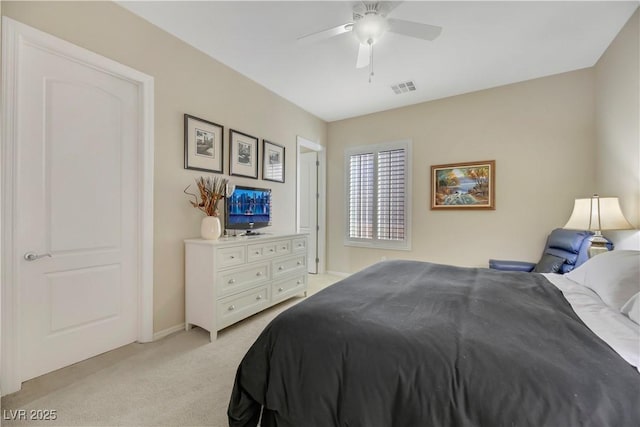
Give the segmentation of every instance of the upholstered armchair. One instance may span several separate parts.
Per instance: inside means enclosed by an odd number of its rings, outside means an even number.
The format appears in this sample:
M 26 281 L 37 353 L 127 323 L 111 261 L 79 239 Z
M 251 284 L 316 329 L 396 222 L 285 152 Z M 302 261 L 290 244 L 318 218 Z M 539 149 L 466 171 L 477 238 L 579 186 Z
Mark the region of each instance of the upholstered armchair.
M 550 273 L 555 273 L 564 274 L 588 260 L 588 251 L 590 244 L 590 237 L 594 234 L 590 231 L 562 229 L 560 228 L 552 231 L 548 238 L 541 258 L 538 264 L 534 263 L 521 261 L 501 260 L 490 259 L 489 264 L 490 268 L 499 270 Z M 609 251 L 613 249 L 612 243 L 608 242 Z

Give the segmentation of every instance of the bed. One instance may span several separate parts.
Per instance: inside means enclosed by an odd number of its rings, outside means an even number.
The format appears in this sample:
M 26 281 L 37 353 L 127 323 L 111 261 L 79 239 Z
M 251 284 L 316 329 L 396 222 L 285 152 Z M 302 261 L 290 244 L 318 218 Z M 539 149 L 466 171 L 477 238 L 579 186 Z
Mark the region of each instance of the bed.
M 364 269 L 283 312 L 271 322 L 248 351 L 238 368 L 228 410 L 230 426 L 328 427 L 501 426 L 640 426 L 640 335 L 638 327 L 640 259 L 638 251 L 617 251 L 599 255 L 565 276 L 458 267 L 414 261 L 385 261 Z

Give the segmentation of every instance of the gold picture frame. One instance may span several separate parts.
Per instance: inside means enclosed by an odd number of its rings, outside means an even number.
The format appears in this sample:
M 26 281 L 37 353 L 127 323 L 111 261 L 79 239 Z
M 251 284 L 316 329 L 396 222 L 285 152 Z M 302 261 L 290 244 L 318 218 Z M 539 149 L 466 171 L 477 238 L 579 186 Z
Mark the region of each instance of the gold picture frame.
M 476 210 L 480 209 L 495 210 L 495 159 L 486 161 L 480 161 L 456 163 L 431 166 L 431 210 Z

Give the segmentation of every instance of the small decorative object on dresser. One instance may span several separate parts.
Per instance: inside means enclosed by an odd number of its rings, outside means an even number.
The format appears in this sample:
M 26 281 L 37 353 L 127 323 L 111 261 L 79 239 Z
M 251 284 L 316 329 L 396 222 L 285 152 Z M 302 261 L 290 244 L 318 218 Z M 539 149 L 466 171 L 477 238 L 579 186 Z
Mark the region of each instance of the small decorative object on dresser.
M 216 241 L 193 239 L 185 240 L 185 298 L 186 330 L 196 325 L 210 332 L 210 339 L 215 341 L 218 331 L 284 300 L 300 294 L 306 295 L 307 287 L 307 234 L 274 234 L 254 236 L 224 237 Z
M 201 237 L 206 240 L 215 240 L 219 238 L 221 234 L 222 230 L 221 222 L 217 216 L 206 216 L 202 219 L 201 226 Z
M 190 186 L 185 187 L 184 193 L 194 197 L 194 201 L 190 201 L 191 205 L 197 208 L 206 214 L 201 223 L 201 235 L 203 239 L 210 240 L 215 240 L 220 237 L 222 229 L 218 215 L 219 211 L 217 206 L 220 199 L 224 198 L 227 190 L 228 180 L 223 178 L 216 177 L 212 178 L 199 177 L 196 180 L 200 195 L 200 201 L 196 194 L 187 192 Z

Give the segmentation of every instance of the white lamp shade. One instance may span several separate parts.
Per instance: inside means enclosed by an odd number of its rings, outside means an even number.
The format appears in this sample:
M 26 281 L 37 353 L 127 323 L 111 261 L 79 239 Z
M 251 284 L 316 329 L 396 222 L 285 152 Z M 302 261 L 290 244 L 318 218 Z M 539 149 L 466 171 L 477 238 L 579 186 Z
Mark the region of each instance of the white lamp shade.
M 355 22 L 353 30 L 361 44 L 367 45 L 370 44 L 375 44 L 384 34 L 388 30 L 388 25 L 386 19 L 379 15 L 375 14 L 371 14 L 363 17 L 359 20 Z
M 567 229 L 588 230 L 594 231 L 599 230 L 622 230 L 635 228 L 627 221 L 622 212 L 617 197 L 591 197 L 593 198 L 577 199 L 575 201 L 573 211 L 568 221 L 563 228 Z

